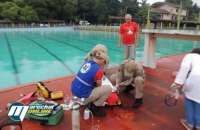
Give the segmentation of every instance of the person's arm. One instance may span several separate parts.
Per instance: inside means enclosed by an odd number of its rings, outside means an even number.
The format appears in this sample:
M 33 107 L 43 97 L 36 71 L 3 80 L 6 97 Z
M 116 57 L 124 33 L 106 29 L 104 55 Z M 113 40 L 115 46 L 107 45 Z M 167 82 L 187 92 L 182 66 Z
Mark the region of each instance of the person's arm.
M 103 74 L 103 70 L 101 69 L 99 69 L 96 74 L 95 77 L 96 86 L 99 87 L 97 86 L 102 86 L 102 82 Z
M 120 83 L 119 82 L 119 86 L 126 86 L 130 85 L 133 81 L 133 79 L 135 78 L 131 77 L 129 79 Z
M 133 83 L 136 76 L 139 76 L 143 78 L 144 79 L 145 79 L 145 75 L 144 70 L 141 64 L 140 63 L 136 63 L 137 65 L 136 71 L 134 72 L 132 72 L 132 77 L 131 77 L 127 80 L 120 83 L 120 85 L 125 86 L 126 86 Z
M 192 57 L 191 59 L 190 55 L 186 55 L 183 59 L 178 73 L 173 83 L 171 84 L 170 89 L 172 97 L 175 97 L 177 99 L 179 98 L 180 92 L 184 83 L 185 83 L 186 78 L 187 79 L 189 72 L 190 70 L 191 72 L 192 64 L 191 66 L 192 62 Z
M 187 79 L 189 71 L 191 70 L 192 66 L 192 60 L 191 55 L 186 55 L 183 59 L 181 63 L 181 65 L 178 73 L 175 79 L 174 83 L 175 83 L 180 86 L 184 84 L 186 79 Z
M 123 72 L 124 70 L 123 65 L 124 64 L 120 65 L 117 75 L 116 85 L 117 84 L 119 86 L 126 86 L 132 83 L 133 81 L 133 77 L 130 78 L 130 79 L 123 81 Z

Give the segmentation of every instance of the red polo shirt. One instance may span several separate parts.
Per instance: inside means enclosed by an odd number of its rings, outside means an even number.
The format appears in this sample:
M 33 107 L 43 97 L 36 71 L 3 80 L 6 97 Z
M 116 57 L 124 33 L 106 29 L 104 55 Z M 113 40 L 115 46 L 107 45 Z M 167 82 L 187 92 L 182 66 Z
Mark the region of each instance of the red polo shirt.
M 136 35 L 139 31 L 139 25 L 135 22 L 131 22 L 127 23 L 123 23 L 120 27 L 119 33 L 120 33 L 122 40 L 122 41 L 124 45 L 135 44 L 136 36 Z

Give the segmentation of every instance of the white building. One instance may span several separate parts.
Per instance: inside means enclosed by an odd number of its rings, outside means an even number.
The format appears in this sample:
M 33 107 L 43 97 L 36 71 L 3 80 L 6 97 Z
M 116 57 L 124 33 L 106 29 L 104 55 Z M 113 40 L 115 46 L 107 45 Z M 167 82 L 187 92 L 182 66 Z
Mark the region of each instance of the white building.
M 178 5 L 173 4 L 165 2 L 157 2 L 153 4 L 152 4 L 151 8 L 151 12 L 159 14 L 159 20 L 161 20 L 165 21 L 165 20 L 169 21 L 172 20 L 170 21 L 176 20 L 178 15 L 180 6 Z M 185 16 L 186 18 L 187 11 L 184 9 L 182 9 L 180 13 L 181 18 L 184 19 Z

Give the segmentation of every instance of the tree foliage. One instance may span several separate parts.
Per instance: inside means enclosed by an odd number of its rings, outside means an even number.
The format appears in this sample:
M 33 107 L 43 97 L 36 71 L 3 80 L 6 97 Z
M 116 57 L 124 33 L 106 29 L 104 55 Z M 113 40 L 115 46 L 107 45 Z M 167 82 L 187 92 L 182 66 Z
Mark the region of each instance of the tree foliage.
M 8 1 L 7 1 L 3 3 L 0 3 L 0 15 L 1 19 L 9 20 L 14 21 L 33 21 L 38 20 L 38 16 L 36 12 L 32 7 L 25 4 L 24 1 L 20 0 L 15 0 L 11 1 L 12 0 Z
M 141 23 L 145 23 L 145 19 L 146 19 L 149 6 L 146 2 L 146 0 L 144 0 L 140 3 L 136 0 L 0 0 L 0 20 L 5 19 L 13 21 L 25 21 L 23 22 L 42 20 L 63 20 L 67 22 L 74 21 L 72 22 L 77 22 L 80 20 L 87 20 L 93 24 L 108 24 L 112 22 L 119 22 L 119 20 L 114 20 L 109 19 L 109 16 L 124 16 L 125 13 L 129 13 L 133 15 L 133 17 L 136 21 Z M 189 18 L 192 19 L 192 17 L 196 18 L 198 14 L 199 8 L 197 5 L 192 5 L 192 0 L 183 0 L 183 6 L 189 10 Z M 176 4 L 180 4 L 180 0 L 166 0 L 166 2 L 170 2 Z
M 1 17 L 2 17 L 7 20 L 18 20 L 19 15 L 20 11 L 20 7 L 16 4 L 12 2 L 6 2 L 3 4 L 2 5 Z
M 148 11 L 149 7 L 150 9 L 150 4 L 149 6 L 146 2 L 146 0 L 142 0 L 141 4 L 140 2 L 141 6 L 139 8 L 138 15 L 138 19 L 140 23 L 145 23 L 145 20 L 147 19 Z
M 196 5 L 198 4 L 194 4 L 193 6 L 188 9 L 188 20 L 197 20 L 199 16 L 198 15 L 200 12 L 200 8 Z

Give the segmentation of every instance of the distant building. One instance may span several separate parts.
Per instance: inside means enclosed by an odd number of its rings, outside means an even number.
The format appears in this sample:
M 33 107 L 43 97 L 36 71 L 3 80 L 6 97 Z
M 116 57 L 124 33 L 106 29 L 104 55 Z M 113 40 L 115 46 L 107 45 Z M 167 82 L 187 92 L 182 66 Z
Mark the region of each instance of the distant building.
M 151 12 L 155 14 L 156 14 L 156 18 L 157 20 L 168 21 L 176 21 L 178 16 L 180 6 L 179 5 L 171 4 L 173 3 L 161 2 L 157 2 L 153 4 L 152 4 L 151 8 Z M 180 14 L 181 18 L 181 19 L 185 19 L 186 15 L 187 15 L 187 11 L 184 9 L 182 9 Z

